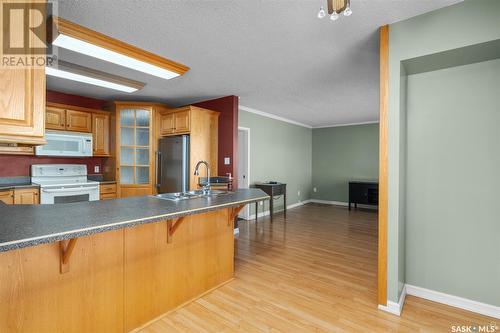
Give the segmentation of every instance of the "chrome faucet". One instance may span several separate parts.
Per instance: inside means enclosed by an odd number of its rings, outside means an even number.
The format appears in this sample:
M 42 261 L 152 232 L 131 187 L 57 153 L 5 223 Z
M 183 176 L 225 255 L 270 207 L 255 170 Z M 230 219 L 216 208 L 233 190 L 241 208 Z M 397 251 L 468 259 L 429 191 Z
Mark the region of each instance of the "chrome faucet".
M 207 180 L 205 184 L 203 185 L 202 189 L 204 193 L 208 192 L 211 188 L 210 179 L 210 168 L 208 162 L 202 160 L 196 163 L 194 174 L 195 176 L 199 176 L 199 168 L 201 164 L 204 164 L 206 166 L 207 172 Z

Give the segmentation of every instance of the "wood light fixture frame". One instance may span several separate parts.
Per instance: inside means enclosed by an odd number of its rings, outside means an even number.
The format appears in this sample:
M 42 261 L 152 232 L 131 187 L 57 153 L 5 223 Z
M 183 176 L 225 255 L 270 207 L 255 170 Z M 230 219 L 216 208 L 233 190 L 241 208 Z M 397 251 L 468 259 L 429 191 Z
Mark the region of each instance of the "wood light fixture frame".
M 187 66 L 165 58 L 139 48 L 77 24 L 62 18 L 56 16 L 52 16 L 49 21 L 48 28 L 48 40 L 52 42 L 61 34 L 102 48 L 140 61 L 169 71 L 181 75 L 185 74 L 190 69 Z
M 383 305 L 387 305 L 387 246 L 388 224 L 388 110 L 389 88 L 389 26 L 385 25 L 380 28 L 380 102 L 379 141 L 379 198 L 378 233 L 378 304 Z
M 57 60 L 57 65 L 53 68 L 63 71 L 83 76 L 124 86 L 138 90 L 141 90 L 145 85 L 145 83 L 128 79 L 123 77 L 100 71 L 61 60 Z

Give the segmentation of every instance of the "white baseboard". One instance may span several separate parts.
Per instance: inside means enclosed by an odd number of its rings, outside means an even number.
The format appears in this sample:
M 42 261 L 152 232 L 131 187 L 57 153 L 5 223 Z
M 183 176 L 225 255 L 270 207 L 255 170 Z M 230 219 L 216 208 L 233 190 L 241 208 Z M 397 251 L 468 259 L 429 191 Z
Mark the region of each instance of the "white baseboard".
M 475 301 L 468 299 L 431 290 L 407 284 L 406 289 L 407 294 L 418 297 L 466 310 L 487 316 L 495 318 L 500 319 L 500 307 Z
M 301 206 L 311 202 L 310 198 L 306 200 L 302 201 L 289 205 L 287 205 L 287 210 Z M 270 212 L 269 210 L 264 210 L 266 211 L 260 212 L 258 213 L 258 217 L 260 217 L 269 216 Z M 250 214 L 246 219 L 247 220 L 254 220 L 255 218 L 255 212 L 254 214 Z M 275 210 L 274 213 L 284 211 L 282 210 Z M 253 206 L 253 210 L 252 208 L 249 210 L 253 211 L 251 210 L 255 211 Z
M 379 304 L 378 307 L 379 309 L 389 313 L 394 314 L 398 316 L 400 316 L 403 309 L 404 304 L 405 300 L 407 294 L 406 285 L 405 285 L 400 295 L 398 303 L 390 301 L 387 301 L 387 305 L 386 306 Z
M 331 205 L 335 205 L 339 206 L 348 207 L 348 203 L 346 202 L 334 201 L 315 199 L 311 199 L 310 202 L 315 203 Z M 358 208 L 362 208 L 369 209 L 378 210 L 378 208 L 377 206 L 369 205 L 357 204 Z

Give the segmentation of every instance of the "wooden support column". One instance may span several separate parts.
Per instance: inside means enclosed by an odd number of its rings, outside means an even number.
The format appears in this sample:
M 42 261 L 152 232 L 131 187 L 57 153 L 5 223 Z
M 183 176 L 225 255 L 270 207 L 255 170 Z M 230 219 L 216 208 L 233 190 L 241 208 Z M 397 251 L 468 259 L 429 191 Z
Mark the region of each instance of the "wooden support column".
M 379 195 L 378 252 L 378 304 L 386 305 L 387 301 L 387 234 L 388 230 L 387 226 L 388 214 L 388 110 L 389 88 L 389 26 L 385 25 L 380 28 L 380 110 L 379 133 Z
M 77 238 L 73 238 L 68 241 L 61 241 L 59 242 L 60 254 L 60 272 L 61 274 L 69 272 L 69 260 L 71 256 L 76 244 Z

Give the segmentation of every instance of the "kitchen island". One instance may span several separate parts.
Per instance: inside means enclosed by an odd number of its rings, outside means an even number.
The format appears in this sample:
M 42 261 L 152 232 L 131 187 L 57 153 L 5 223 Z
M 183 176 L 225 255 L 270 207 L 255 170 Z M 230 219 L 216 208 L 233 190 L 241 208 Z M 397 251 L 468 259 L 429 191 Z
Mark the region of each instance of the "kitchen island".
M 0 206 L 0 332 L 129 332 L 231 280 L 234 273 L 234 247 L 233 226 L 234 218 L 244 205 L 269 198 L 261 190 L 249 189 L 213 197 L 176 201 L 162 200 L 151 196 L 102 201 L 53 205 Z

